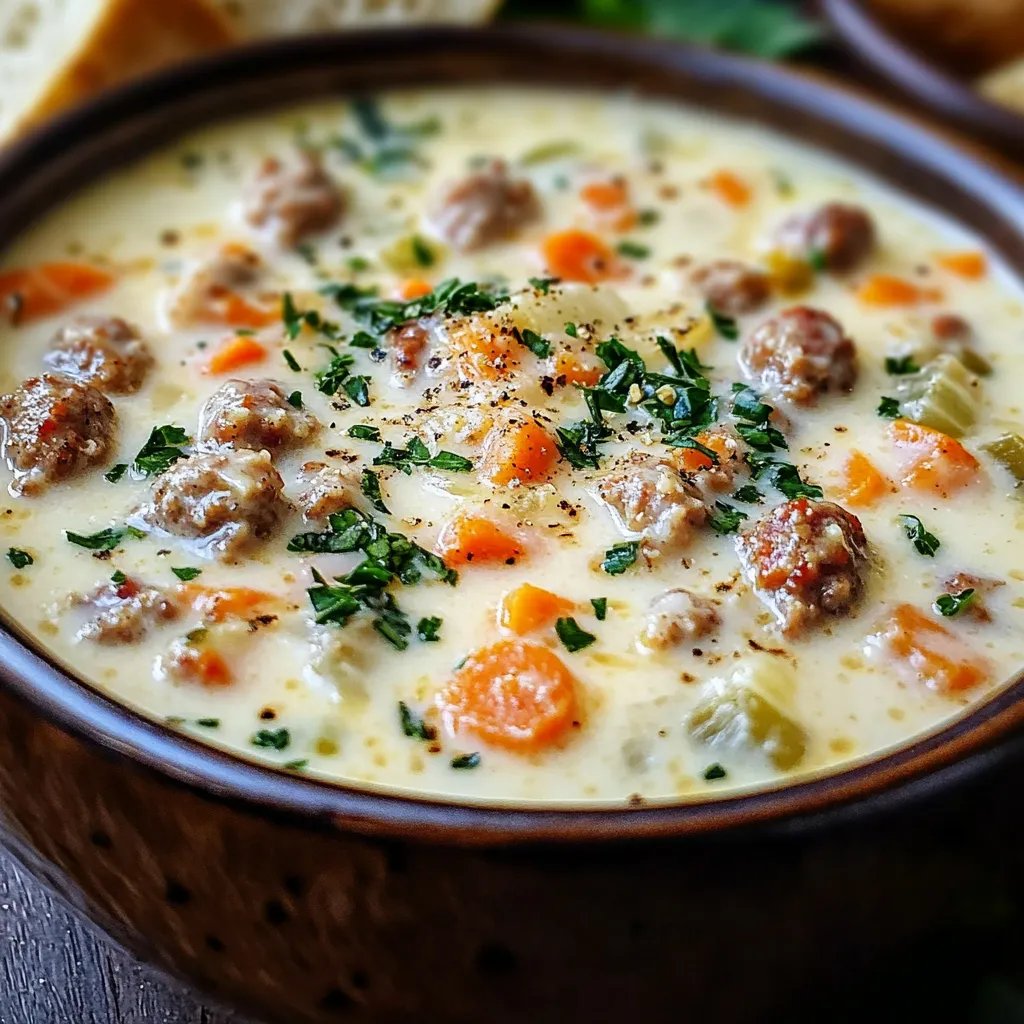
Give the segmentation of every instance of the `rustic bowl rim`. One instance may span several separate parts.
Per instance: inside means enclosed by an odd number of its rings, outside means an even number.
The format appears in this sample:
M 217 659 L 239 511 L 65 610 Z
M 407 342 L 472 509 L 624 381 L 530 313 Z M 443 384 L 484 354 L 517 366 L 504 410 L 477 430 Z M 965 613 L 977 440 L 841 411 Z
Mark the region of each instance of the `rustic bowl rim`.
M 1024 752 L 1024 673 L 959 719 L 927 735 L 843 769 L 766 790 L 723 795 L 712 800 L 633 806 L 551 806 L 465 802 L 358 787 L 288 772 L 209 746 L 112 699 L 66 669 L 4 614 L 0 618 L 0 684 L 47 719 L 113 757 L 122 758 L 208 797 L 315 829 L 445 844 L 497 846 L 541 842 L 602 843 L 612 841 L 758 832 L 796 833 L 903 808 L 908 800 L 934 796 Z M 639 92 L 650 92 L 650 72 L 687 87 L 721 89 L 735 98 L 755 97 L 779 116 L 808 119 L 825 131 L 896 154 L 917 175 L 924 171 L 959 194 L 976 197 L 981 209 L 1007 217 L 1010 227 L 993 244 L 1015 248 L 1018 271 L 1024 272 L 1024 190 L 962 142 L 943 138 L 922 124 L 824 78 L 673 42 L 547 25 L 522 24 L 483 28 L 419 28 L 303 37 L 254 44 L 183 65 L 111 91 L 34 132 L 0 156 L 0 249 L 37 216 L 18 197 L 37 197 L 41 212 L 65 198 L 54 185 L 70 175 L 75 189 L 110 169 L 108 156 L 140 124 L 162 124 L 192 114 L 188 102 L 207 103 L 263 82 L 298 81 L 309 71 L 366 67 L 383 60 L 396 70 L 423 53 L 460 56 L 505 54 L 514 48 L 537 59 L 555 57 L 561 75 L 587 83 L 572 67 L 584 58 L 626 72 Z
M 925 105 L 936 115 L 955 121 L 959 128 L 1019 155 L 1024 152 L 1024 115 L 990 100 L 936 61 L 928 58 L 889 29 L 881 18 L 870 11 L 862 0 L 819 0 L 822 11 L 833 29 L 856 57 Z

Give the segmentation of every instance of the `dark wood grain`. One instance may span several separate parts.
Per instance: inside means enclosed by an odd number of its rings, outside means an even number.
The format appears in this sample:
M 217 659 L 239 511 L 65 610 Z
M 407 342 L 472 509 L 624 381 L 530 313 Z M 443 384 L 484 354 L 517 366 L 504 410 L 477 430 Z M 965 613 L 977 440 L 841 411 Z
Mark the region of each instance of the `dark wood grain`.
M 239 1016 L 206 1008 L 184 987 L 157 976 L 106 941 L 51 896 L 4 853 L 0 851 L 0 1024 L 247 1024 Z

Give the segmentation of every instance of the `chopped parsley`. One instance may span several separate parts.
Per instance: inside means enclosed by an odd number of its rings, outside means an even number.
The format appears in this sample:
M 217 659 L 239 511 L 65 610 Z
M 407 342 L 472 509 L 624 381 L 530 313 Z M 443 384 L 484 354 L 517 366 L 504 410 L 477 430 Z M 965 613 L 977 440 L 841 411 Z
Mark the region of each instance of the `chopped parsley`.
M 339 340 L 340 330 L 337 324 L 322 319 L 318 311 L 312 309 L 301 311 L 295 307 L 293 298 L 289 292 L 284 292 L 282 299 L 282 310 L 281 314 L 287 336 L 291 341 L 298 337 L 305 325 L 331 340 Z
M 558 282 L 558 278 L 547 278 L 529 277 L 528 282 L 536 291 L 544 295 L 548 294 L 552 285 Z
M 381 439 L 380 428 L 363 424 L 356 424 L 348 428 L 347 433 L 350 437 L 361 440 L 380 443 Z
M 745 513 L 721 501 L 715 501 L 715 511 L 708 516 L 708 524 L 717 532 L 724 535 L 736 532 L 747 517 Z
M 201 575 L 202 569 L 194 567 L 172 567 L 171 571 L 177 578 L 183 581 L 190 581 Z
M 128 464 L 121 463 L 114 466 L 104 475 L 104 479 L 111 483 L 116 483 L 120 481 L 129 467 Z
M 918 552 L 927 557 L 933 557 L 941 545 L 939 539 L 925 528 L 920 518 L 914 515 L 902 514 L 899 518 L 907 538 L 911 541 Z
M 296 771 L 302 771 L 307 767 L 309 763 L 308 759 L 296 759 L 284 763 L 282 767 L 287 770 Z
M 733 415 L 738 421 L 736 428 L 737 432 L 750 447 L 759 452 L 769 453 L 776 449 L 788 449 L 788 443 L 780 431 L 770 423 L 770 418 L 774 411 L 773 407 L 763 402 L 760 397 L 750 388 L 741 384 L 733 384 Z
M 346 261 L 346 265 L 352 272 L 357 273 L 365 271 L 370 269 L 371 265 L 370 261 L 364 257 L 356 255 L 349 257 Z
M 353 101 L 352 111 L 361 136 L 359 141 L 342 137 L 332 140 L 336 148 L 364 171 L 372 176 L 387 177 L 406 174 L 411 169 L 424 164 L 415 147 L 416 140 L 434 134 L 440 130 L 441 122 L 435 118 L 399 126 L 387 120 L 375 99 L 363 97 Z
M 287 748 L 290 744 L 291 739 L 289 730 L 285 728 L 279 728 L 274 730 L 261 729 L 252 736 L 250 742 L 257 747 L 281 751 Z
M 352 355 L 339 353 L 333 346 L 324 346 L 330 352 L 332 357 L 327 367 L 317 372 L 314 376 L 315 385 L 319 391 L 333 397 L 349 376 L 350 367 L 355 363 Z
M 899 401 L 895 398 L 887 396 L 882 396 L 876 411 L 879 416 L 890 419 L 898 419 L 901 415 L 901 410 Z
M 110 581 L 118 585 L 120 585 L 127 582 L 128 576 L 121 570 L 115 570 L 110 577 Z
M 810 266 L 815 272 L 822 273 L 828 269 L 828 257 L 826 251 L 816 247 L 812 247 L 809 251 L 807 257 L 807 261 Z
M 893 357 L 887 357 L 885 360 L 885 369 L 888 374 L 893 375 L 903 375 L 917 373 L 920 369 L 912 355 L 907 355 L 899 358 Z
M 436 261 L 436 255 L 432 247 L 423 239 L 418 235 L 413 235 L 410 241 L 410 247 L 412 255 L 418 266 L 428 268 L 434 265 Z
M 639 552 L 639 541 L 629 541 L 615 545 L 606 551 L 601 566 L 604 572 L 614 576 L 622 574 L 636 562 Z
M 390 510 L 384 502 L 379 479 L 371 469 L 363 468 L 360 485 L 362 493 L 376 510 L 385 514 L 390 514 Z
M 442 624 L 442 618 L 435 616 L 421 618 L 417 624 L 416 630 L 418 638 L 424 642 L 435 642 L 440 640 L 439 630 Z
M 938 597 L 934 604 L 935 609 L 944 617 L 955 617 L 965 610 L 972 602 L 976 594 L 975 588 L 968 588 L 957 594 L 945 593 Z
M 572 322 L 566 322 L 564 326 L 564 333 L 573 338 L 578 338 L 578 329 L 576 324 Z
M 136 456 L 132 464 L 132 470 L 147 477 L 163 473 L 176 461 L 187 456 L 180 446 L 189 443 L 190 437 L 184 428 L 172 425 L 154 427 L 148 439 Z
M 705 781 L 714 781 L 723 779 L 727 777 L 727 771 L 721 764 L 716 762 L 710 765 L 704 770 L 703 777 Z
M 458 454 L 443 450 L 432 456 L 426 445 L 419 437 L 414 436 L 409 439 L 405 448 L 396 448 L 389 442 L 385 442 L 384 449 L 373 459 L 373 465 L 387 465 L 394 466 L 409 476 L 413 466 L 419 466 L 455 472 L 470 472 L 474 466 L 471 460 Z
M 282 353 L 283 358 L 287 366 L 294 372 L 301 372 L 302 368 L 292 353 L 288 349 L 284 349 Z
M 739 329 L 736 319 L 727 316 L 714 308 L 710 303 L 706 303 L 705 308 L 707 313 L 710 318 L 715 329 L 719 335 L 727 340 L 736 340 L 739 336 Z
M 301 391 L 297 390 L 288 395 L 287 400 L 290 405 L 295 408 L 300 409 L 303 407 L 303 401 Z
M 145 536 L 143 532 L 132 527 L 122 527 L 118 528 L 110 527 L 90 535 L 82 535 L 65 530 L 66 539 L 71 543 L 84 548 L 95 551 L 110 551 L 116 548 L 125 536 L 140 539 Z
M 205 728 L 211 728 L 215 729 L 220 727 L 220 719 L 216 718 L 205 718 L 201 719 L 197 719 L 195 723 L 197 726 Z
M 735 491 L 732 496 L 736 500 L 752 504 L 760 504 L 764 499 L 764 495 L 752 484 L 746 484 Z
M 428 741 L 436 740 L 437 732 L 435 727 L 426 723 L 423 717 L 417 714 L 403 701 L 398 701 L 399 719 L 403 734 L 408 737 Z
M 599 621 L 605 621 L 607 613 L 607 598 L 601 598 L 589 599 L 593 608 L 595 616 Z
M 650 208 L 646 208 L 638 211 L 637 222 L 639 226 L 645 227 L 649 227 L 659 222 L 661 215 L 657 209 Z
M 823 497 L 823 491 L 820 486 L 804 482 L 801 478 L 797 467 L 790 463 L 768 457 L 753 451 L 746 456 L 755 480 L 765 480 L 776 488 L 788 499 L 805 498 L 813 498 L 818 499 Z
M 557 448 L 564 459 L 574 468 L 599 468 L 599 442 L 609 436 L 610 431 L 590 421 L 583 421 L 578 423 L 556 428 Z
M 623 240 L 617 245 L 616 250 L 619 254 L 627 258 L 640 260 L 648 258 L 651 253 L 651 249 L 647 246 L 631 240 Z
M 12 547 L 8 549 L 7 558 L 15 568 L 20 570 L 34 563 L 34 556 L 23 550 Z
M 596 636 L 582 629 L 573 617 L 559 617 L 556 622 L 555 628 L 558 636 L 564 646 L 571 654 L 588 647 L 595 642 Z
M 466 770 L 473 769 L 479 766 L 481 762 L 481 756 L 479 752 L 471 752 L 473 753 L 460 754 L 453 757 L 450 762 L 450 766 L 454 769 L 459 770 Z
M 718 465 L 720 461 L 720 456 L 714 450 L 699 442 L 694 438 L 684 434 L 679 435 L 675 435 L 665 438 L 665 443 L 673 447 L 696 450 L 709 459 L 710 459 L 712 466 Z
M 350 347 L 374 350 L 378 347 L 376 339 L 365 331 L 357 331 L 349 341 Z
M 349 377 L 343 381 L 342 388 L 347 396 L 359 407 L 366 407 L 370 406 L 369 385 L 369 378 L 363 374 Z
M 541 359 L 546 358 L 550 355 L 551 349 L 551 344 L 539 334 L 528 328 L 521 330 L 513 329 L 513 335 L 519 343 L 528 349 Z

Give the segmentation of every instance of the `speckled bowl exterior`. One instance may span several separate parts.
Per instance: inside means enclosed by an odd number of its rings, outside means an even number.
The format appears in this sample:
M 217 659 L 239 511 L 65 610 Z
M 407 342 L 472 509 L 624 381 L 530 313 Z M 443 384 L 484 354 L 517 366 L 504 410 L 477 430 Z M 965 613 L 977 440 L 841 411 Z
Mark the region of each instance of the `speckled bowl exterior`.
M 909 941 L 968 929 L 980 912 L 998 914 L 1021 896 L 1022 827 L 1015 812 L 1022 791 L 1020 679 L 949 728 L 842 772 L 767 792 L 679 806 L 557 810 L 464 806 L 351 789 L 259 766 L 203 746 L 111 701 L 41 653 L 7 620 L 0 631 L 0 819 L 5 843 L 37 874 L 125 946 L 154 964 L 189 980 L 211 997 L 267 1020 L 301 1024 L 346 1020 L 472 1022 L 618 1020 L 726 1022 L 840 1018 L 835 986 L 863 994 L 865 971 L 911 971 L 901 954 Z M 679 98 L 777 127 L 846 156 L 973 226 L 1019 271 L 1024 269 L 1024 197 L 1013 182 L 965 150 L 834 86 L 767 66 L 654 41 L 526 27 L 497 30 L 440 29 L 286 41 L 235 52 L 135 84 L 53 124 L 0 159 L 0 245 L 76 188 L 198 124 L 277 104 L 401 85 L 506 81 L 587 85 Z

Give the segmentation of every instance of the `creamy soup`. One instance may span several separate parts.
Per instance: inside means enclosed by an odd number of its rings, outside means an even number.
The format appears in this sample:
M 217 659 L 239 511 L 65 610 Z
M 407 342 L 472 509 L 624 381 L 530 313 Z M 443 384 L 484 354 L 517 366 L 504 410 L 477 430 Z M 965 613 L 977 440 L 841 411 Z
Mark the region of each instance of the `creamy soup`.
M 1024 663 L 1020 389 L 1024 374 L 1019 288 L 976 237 L 862 174 L 747 124 L 631 97 L 480 88 L 393 94 L 374 102 L 318 104 L 204 129 L 66 201 L 9 249 L 0 278 L 7 499 L 0 518 L 9 565 L 0 576 L 2 606 L 44 646 L 94 686 L 184 732 L 295 773 L 459 798 L 607 802 L 702 798 L 828 771 L 929 732 L 991 694 Z

